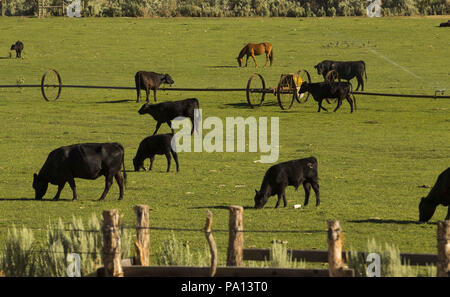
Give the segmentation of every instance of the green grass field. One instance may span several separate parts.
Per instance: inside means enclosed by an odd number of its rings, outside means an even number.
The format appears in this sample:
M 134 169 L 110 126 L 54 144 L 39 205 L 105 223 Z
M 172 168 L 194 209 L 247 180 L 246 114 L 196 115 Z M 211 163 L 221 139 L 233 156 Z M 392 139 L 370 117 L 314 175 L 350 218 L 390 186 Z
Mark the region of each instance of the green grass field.
M 102 210 L 116 208 L 124 215 L 124 224 L 133 226 L 135 219 L 132 207 L 137 204 L 148 204 L 151 209 L 151 226 L 173 228 L 203 228 L 206 210 L 210 209 L 214 215 L 213 229 L 228 229 L 228 205 L 244 205 L 244 229 L 249 230 L 298 230 L 300 233 L 245 233 L 246 247 L 270 247 L 272 239 L 287 240 L 289 249 L 325 249 L 327 220 L 340 220 L 345 234 L 345 246 L 362 250 L 370 239 L 397 244 L 402 252 L 436 253 L 436 221 L 444 219 L 448 209 L 440 206 L 429 224 L 417 224 L 419 199 L 429 193 L 421 185 L 433 185 L 438 175 L 450 165 L 450 100 L 420 99 L 358 96 L 358 110 L 351 115 L 346 101 L 338 112 L 317 113 L 317 104 L 311 100 L 286 112 L 280 110 L 273 95 L 267 95 L 265 105 L 258 109 L 247 108 L 244 92 L 158 92 L 158 102 L 198 97 L 204 117 L 280 117 L 280 162 L 314 155 L 318 158 L 322 205 L 316 209 L 314 197 L 306 208 L 294 209 L 293 204 L 303 204 L 304 195 L 301 186 L 297 192 L 291 187 L 287 189 L 288 208 L 273 209 L 277 198 L 273 196 L 262 210 L 253 210 L 254 188 L 259 189 L 264 173 L 272 164 L 253 163 L 262 153 L 179 153 L 181 172 L 165 173 L 166 159 L 157 155 L 153 172 L 129 172 L 124 201 L 117 201 L 118 189 L 115 183 L 104 202 L 96 202 L 104 188 L 104 178 L 94 181 L 76 180 L 79 200 L 73 203 L 70 187 L 66 185 L 59 202 L 50 201 L 56 192 L 56 186 L 50 186 L 44 201 L 34 201 L 31 176 L 40 169 L 50 151 L 60 146 L 76 143 L 117 141 L 124 145 L 126 168 L 132 170 L 132 161 L 141 140 L 152 133 L 156 123 L 150 116 L 139 116 L 135 91 L 65 89 L 57 102 L 44 102 L 39 89 L 4 89 L 0 90 L 0 244 L 5 237 L 9 226 L 43 227 L 59 218 L 69 222 L 73 216 L 87 218 L 93 213 L 101 215 Z M 450 31 L 435 26 L 449 18 L 445 16 L 441 18 L 247 18 L 231 19 L 173 18 L 168 19 L 102 18 L 73 19 L 65 18 L 0 18 L 0 84 L 37 84 L 47 68 L 58 69 L 64 84 L 134 86 L 134 73 L 139 70 L 169 73 L 175 81 L 174 87 L 193 87 L 244 88 L 250 75 L 255 71 L 262 74 L 269 86 L 276 86 L 281 73 L 289 73 L 304 68 L 312 74 L 313 81 L 322 81 L 312 67 L 323 59 L 346 60 L 365 60 L 367 67 L 366 91 L 420 94 L 434 94 L 435 89 L 450 88 L 449 57 Z M 258 56 L 259 69 L 250 60 L 248 68 L 238 68 L 235 58 L 245 43 L 270 41 L 274 47 L 274 66 L 263 69 L 264 57 Z M 177 238 L 190 241 L 192 248 L 204 248 L 206 242 L 202 233 L 176 231 Z M 10 59 L 8 49 L 18 38 L 25 44 L 24 59 Z M 227 232 L 214 232 L 222 262 L 226 258 Z M 169 231 L 153 231 L 151 236 L 152 255 L 168 235 Z M 42 241 L 46 234 L 35 229 L 35 236 Z M 159 133 L 170 131 L 165 124 Z

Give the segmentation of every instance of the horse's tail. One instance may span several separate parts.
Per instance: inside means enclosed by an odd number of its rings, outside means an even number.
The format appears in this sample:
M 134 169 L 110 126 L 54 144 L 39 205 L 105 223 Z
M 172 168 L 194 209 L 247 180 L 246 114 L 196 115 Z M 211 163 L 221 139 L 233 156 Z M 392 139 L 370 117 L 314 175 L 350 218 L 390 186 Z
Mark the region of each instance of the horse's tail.
M 272 65 L 273 59 L 273 47 L 272 49 L 269 56 L 270 62 L 271 66 Z

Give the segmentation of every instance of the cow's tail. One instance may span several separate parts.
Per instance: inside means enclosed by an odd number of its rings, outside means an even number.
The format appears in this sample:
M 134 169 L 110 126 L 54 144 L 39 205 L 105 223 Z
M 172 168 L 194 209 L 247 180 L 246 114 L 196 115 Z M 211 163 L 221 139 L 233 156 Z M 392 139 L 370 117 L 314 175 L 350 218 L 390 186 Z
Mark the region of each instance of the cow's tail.
M 127 184 L 127 175 L 125 167 L 124 156 L 124 151 L 123 149 L 122 161 L 123 175 L 124 185 L 126 188 Z
M 366 65 L 364 61 L 362 61 L 364 66 L 364 73 L 366 81 L 367 81 L 366 67 Z
M 140 72 L 137 72 L 135 76 L 135 82 L 137 94 L 137 102 L 139 102 L 140 97 L 141 83 Z
M 196 132 L 199 133 L 199 127 L 201 124 L 202 117 L 200 108 L 199 107 L 199 103 L 197 98 L 193 98 L 195 99 L 195 105 L 196 105 L 194 110 L 194 127 Z M 197 110 L 197 114 L 195 111 L 195 110 Z
M 272 66 L 273 60 L 273 47 L 272 49 L 269 56 L 270 62 Z

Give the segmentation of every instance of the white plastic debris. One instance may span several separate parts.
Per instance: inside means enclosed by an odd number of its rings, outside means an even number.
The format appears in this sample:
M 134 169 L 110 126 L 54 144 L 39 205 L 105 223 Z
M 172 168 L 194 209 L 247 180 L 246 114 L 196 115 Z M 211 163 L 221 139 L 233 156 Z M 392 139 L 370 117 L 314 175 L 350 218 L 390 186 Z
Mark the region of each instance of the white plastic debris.
M 294 208 L 295 209 L 301 208 L 301 204 L 296 204 L 293 206 Z

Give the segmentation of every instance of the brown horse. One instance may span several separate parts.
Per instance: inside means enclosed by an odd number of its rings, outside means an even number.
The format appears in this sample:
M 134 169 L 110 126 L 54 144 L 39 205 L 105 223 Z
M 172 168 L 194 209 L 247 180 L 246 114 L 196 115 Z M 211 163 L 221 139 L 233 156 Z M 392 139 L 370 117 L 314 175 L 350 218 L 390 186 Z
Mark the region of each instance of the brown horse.
M 266 67 L 270 59 L 270 66 L 272 66 L 273 58 L 273 53 L 272 46 L 270 43 L 267 42 L 258 44 L 249 43 L 241 50 L 237 59 L 240 68 L 242 65 L 244 55 L 248 55 L 247 56 L 245 67 L 247 67 L 248 63 L 249 55 L 253 58 L 255 65 L 255 67 L 258 67 L 258 65 L 255 58 L 255 55 L 260 55 L 264 53 L 266 54 L 266 62 L 264 67 Z

